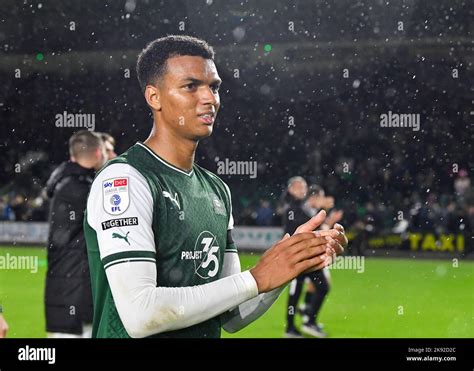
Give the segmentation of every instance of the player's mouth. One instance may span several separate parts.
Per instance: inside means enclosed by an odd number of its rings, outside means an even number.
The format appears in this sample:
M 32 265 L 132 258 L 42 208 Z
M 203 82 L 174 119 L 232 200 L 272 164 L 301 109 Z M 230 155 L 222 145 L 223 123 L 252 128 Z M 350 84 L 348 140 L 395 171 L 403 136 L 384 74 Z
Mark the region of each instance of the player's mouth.
M 198 115 L 199 119 L 204 123 L 208 125 L 212 125 L 214 123 L 215 117 L 215 112 L 208 112 Z

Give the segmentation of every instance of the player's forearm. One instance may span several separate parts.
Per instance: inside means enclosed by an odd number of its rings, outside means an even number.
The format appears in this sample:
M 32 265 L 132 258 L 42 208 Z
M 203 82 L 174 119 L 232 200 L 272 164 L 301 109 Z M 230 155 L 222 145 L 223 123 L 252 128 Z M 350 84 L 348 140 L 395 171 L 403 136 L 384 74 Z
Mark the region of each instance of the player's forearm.
M 237 332 L 260 317 L 272 306 L 286 286 L 284 285 L 269 292 L 261 294 L 241 304 L 232 310 L 221 315 L 221 321 L 222 321 L 224 330 L 231 333 Z
M 225 312 L 221 315 L 221 321 L 225 330 L 232 333 L 238 331 L 257 319 L 267 311 L 276 300 L 286 285 L 266 293 L 263 293 L 243 303 L 229 311 Z M 240 260 L 238 254 L 234 253 L 226 253 L 224 259 L 224 264 L 222 272 L 223 277 L 229 276 L 240 273 Z
M 129 335 L 137 338 L 188 327 L 205 321 L 221 314 L 256 296 L 258 292 L 256 283 L 249 271 L 230 276 L 207 284 L 197 286 L 172 288 L 155 286 L 156 269 L 154 264 L 143 262 L 136 262 L 128 267 L 124 264 L 118 264 L 107 269 L 107 275 L 117 309 L 123 324 Z M 130 269 L 142 271 L 140 279 L 131 279 Z M 148 274 L 143 274 L 144 269 Z

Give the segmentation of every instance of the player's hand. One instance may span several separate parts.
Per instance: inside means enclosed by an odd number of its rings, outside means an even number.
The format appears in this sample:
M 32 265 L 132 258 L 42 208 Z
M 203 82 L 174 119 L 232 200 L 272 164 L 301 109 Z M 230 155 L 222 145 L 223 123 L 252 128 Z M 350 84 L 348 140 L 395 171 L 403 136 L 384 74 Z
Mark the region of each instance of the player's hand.
M 331 228 L 333 228 L 335 224 L 341 220 L 344 214 L 345 213 L 341 210 L 332 210 L 329 214 L 326 220 L 326 224 Z
M 310 269 L 309 272 L 314 271 L 323 268 L 332 264 L 335 260 L 338 255 L 342 254 L 347 246 L 348 242 L 347 236 L 345 234 L 344 227 L 337 223 L 334 225 L 334 229 L 323 231 L 318 231 L 314 233 L 319 236 L 324 236 L 328 241 L 329 247 L 325 253 L 324 263 L 322 263 L 318 266 Z
M 326 213 L 323 209 L 321 211 L 310 219 L 305 223 L 299 226 L 296 230 L 294 234 L 296 234 L 304 232 L 312 232 L 322 224 L 323 224 L 326 218 Z
M 311 267 L 309 271 L 313 271 L 321 269 L 333 263 L 337 255 L 342 254 L 348 242 L 343 226 L 336 223 L 333 229 L 316 231 L 316 236 L 321 236 L 326 238 L 328 242 L 328 246 L 325 252 L 324 251 L 325 256 L 321 256 L 322 263 L 315 267 Z M 326 218 L 326 212 L 322 209 L 318 214 L 313 217 L 307 222 L 301 225 L 296 229 L 295 234 L 312 231 L 325 222 Z
M 321 262 L 317 266 L 309 268 L 309 269 L 303 272 L 304 273 L 315 271 L 330 265 L 334 262 L 336 255 L 342 254 L 344 249 L 340 242 L 335 238 L 340 236 L 340 231 L 333 229 L 320 231 L 315 232 L 317 237 L 325 237 L 328 243 L 324 252 L 320 256 Z M 327 224 L 327 215 L 325 210 L 322 210 L 305 223 L 301 225 L 296 229 L 295 234 L 306 232 L 310 232 L 319 227 L 323 224 Z
M 342 253 L 347 246 L 348 244 L 348 240 L 346 234 L 345 236 L 345 231 L 343 226 L 341 224 L 337 223 L 334 225 L 334 229 L 338 231 L 339 233 L 335 238 L 339 243 L 342 248 L 342 251 L 338 252 L 338 254 Z
M 326 251 L 332 247 L 325 236 L 317 236 L 315 232 L 301 232 L 290 237 L 288 233 L 278 242 L 265 252 L 255 267 L 250 270 L 257 283 L 259 293 L 271 291 L 273 289 L 279 287 L 295 278 L 303 272 L 319 265 L 326 259 Z
M 0 338 L 5 338 L 8 330 L 8 325 L 4 318 L 2 314 L 0 314 Z

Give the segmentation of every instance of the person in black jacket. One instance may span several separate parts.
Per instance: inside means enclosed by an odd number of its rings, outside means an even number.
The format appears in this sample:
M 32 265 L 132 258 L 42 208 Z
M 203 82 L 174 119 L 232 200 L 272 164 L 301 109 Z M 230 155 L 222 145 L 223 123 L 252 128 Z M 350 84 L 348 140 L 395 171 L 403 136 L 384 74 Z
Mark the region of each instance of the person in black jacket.
M 312 336 L 323 338 L 328 336 L 322 329 L 322 324 L 317 323 L 317 318 L 324 301 L 330 290 L 330 272 L 327 266 L 326 268 L 314 272 L 306 276 L 307 286 L 304 302 L 300 308 L 303 316 L 302 332 Z M 324 189 L 318 185 L 313 185 L 309 187 L 309 194 L 303 207 L 307 215 L 312 216 L 316 215 L 321 210 L 327 211 L 327 217 L 325 221 L 319 228 L 322 230 L 327 230 L 333 228 L 337 228 L 337 223 L 342 219 L 344 212 L 341 210 L 334 209 L 335 203 L 334 197 L 326 195 Z
M 83 219 L 89 191 L 95 175 L 95 171 L 100 169 L 104 164 L 106 159 L 105 147 L 100 136 L 93 132 L 87 131 L 79 131 L 69 139 L 70 160 L 63 163 L 53 171 L 46 185 L 46 192 L 51 201 L 49 215 L 49 232 L 47 249 L 48 267 L 46 279 L 45 296 L 46 329 L 49 337 L 90 337 L 92 318 L 92 298 L 90 277 L 87 253 L 83 232 Z
M 284 233 L 293 234 L 298 226 L 306 221 L 308 217 L 303 207 L 307 194 L 308 189 L 306 181 L 301 176 L 296 176 L 289 179 L 287 191 L 282 199 L 284 212 L 282 216 L 284 229 Z M 294 318 L 299 297 L 304 283 L 305 275 L 301 275 L 293 280 L 290 285 L 289 294 L 287 313 L 287 324 L 285 336 L 288 337 L 302 337 L 301 333 L 296 328 L 294 322 Z
M 282 199 L 283 207 L 283 211 L 282 216 L 284 228 L 284 232 L 293 235 L 296 231 L 299 225 L 315 214 L 308 209 L 307 201 L 308 187 L 306 181 L 301 176 L 296 176 L 289 179 L 287 191 Z M 303 335 L 296 329 L 294 321 L 298 301 L 301 294 L 305 280 L 309 279 L 320 287 L 327 282 L 322 271 L 314 271 L 316 272 L 303 273 L 292 281 L 290 285 L 287 313 L 287 324 L 285 333 L 285 337 L 294 338 L 299 338 Z M 303 324 L 302 329 L 306 334 L 317 337 L 326 337 L 326 335 L 318 325 L 315 320 L 317 312 L 311 311 L 311 315 L 307 316 L 308 320 Z M 327 229 L 327 220 L 319 227 L 325 227 L 321 229 Z M 342 226 L 335 227 L 338 231 L 343 232 Z

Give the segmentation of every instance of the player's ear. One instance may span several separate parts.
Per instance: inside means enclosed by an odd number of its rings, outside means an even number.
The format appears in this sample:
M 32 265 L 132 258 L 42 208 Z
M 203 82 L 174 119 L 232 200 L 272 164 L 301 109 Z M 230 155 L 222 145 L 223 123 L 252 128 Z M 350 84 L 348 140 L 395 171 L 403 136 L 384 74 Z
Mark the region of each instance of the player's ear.
M 160 93 L 158 88 L 154 86 L 150 85 L 147 85 L 145 91 L 144 95 L 148 105 L 154 110 L 157 111 L 161 111 Z

